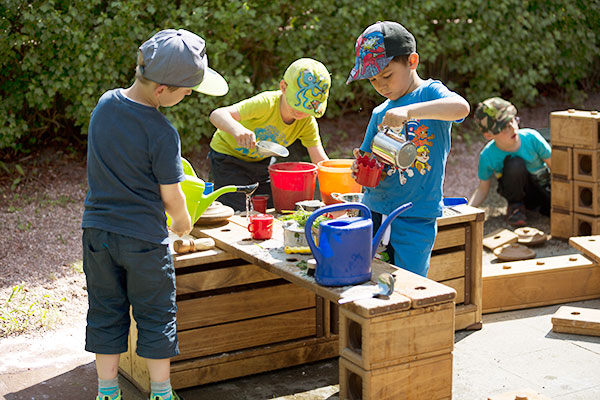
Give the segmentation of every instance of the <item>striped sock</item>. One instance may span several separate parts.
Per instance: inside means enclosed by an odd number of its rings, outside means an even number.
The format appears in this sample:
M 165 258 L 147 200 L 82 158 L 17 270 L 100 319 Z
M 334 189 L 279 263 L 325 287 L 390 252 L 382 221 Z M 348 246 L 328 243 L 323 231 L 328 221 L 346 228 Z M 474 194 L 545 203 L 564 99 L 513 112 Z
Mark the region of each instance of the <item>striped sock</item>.
M 98 379 L 98 396 L 102 399 L 106 398 L 103 396 L 109 396 L 109 398 L 113 399 L 117 397 L 119 393 L 118 376 L 113 379 L 109 380 L 104 380 Z
M 164 400 L 172 400 L 172 390 L 170 382 L 170 378 L 166 381 L 162 382 L 151 382 L 151 399 L 155 399 L 156 396 L 160 396 Z

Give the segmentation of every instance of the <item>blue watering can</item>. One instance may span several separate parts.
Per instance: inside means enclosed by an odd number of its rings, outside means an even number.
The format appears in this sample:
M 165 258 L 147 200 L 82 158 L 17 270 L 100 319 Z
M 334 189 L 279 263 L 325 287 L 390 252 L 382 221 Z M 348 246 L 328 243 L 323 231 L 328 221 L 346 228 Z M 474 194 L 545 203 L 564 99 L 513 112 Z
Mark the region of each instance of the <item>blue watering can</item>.
M 309 246 L 317 264 L 315 274 L 316 282 L 324 286 L 342 286 L 362 283 L 371 279 L 371 261 L 375 254 L 387 226 L 400 214 L 412 206 L 411 201 L 395 209 L 385 220 L 373 239 L 373 223 L 369 208 L 361 203 L 344 203 L 323 207 L 313 212 L 309 217 L 305 226 L 305 234 Z M 325 213 L 347 209 L 357 209 L 362 212 L 360 217 L 343 218 L 324 221 L 319 224 L 318 248 L 313 238 L 311 228 L 316 218 Z

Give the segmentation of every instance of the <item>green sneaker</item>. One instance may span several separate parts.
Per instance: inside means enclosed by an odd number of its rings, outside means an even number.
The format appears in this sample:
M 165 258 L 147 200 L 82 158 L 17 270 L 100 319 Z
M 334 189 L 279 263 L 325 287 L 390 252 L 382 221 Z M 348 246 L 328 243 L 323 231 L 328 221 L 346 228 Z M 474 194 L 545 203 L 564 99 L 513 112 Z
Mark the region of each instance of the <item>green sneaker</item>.
M 171 400 L 184 400 L 183 398 L 179 396 L 176 392 L 172 390 L 171 395 Z M 162 396 L 157 396 L 157 395 L 153 397 L 152 396 L 150 400 L 164 400 Z
M 96 400 L 122 400 L 121 390 L 119 390 L 117 397 L 113 398 L 112 397 L 108 395 L 104 395 L 103 397 L 99 396 L 96 397 Z

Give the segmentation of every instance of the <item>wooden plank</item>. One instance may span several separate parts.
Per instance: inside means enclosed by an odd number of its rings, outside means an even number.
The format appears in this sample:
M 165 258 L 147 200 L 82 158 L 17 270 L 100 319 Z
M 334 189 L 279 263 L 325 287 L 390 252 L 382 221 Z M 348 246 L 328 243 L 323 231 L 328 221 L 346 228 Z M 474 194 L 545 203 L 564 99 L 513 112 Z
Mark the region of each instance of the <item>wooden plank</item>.
M 181 295 L 204 291 L 224 288 L 241 285 L 245 285 L 258 282 L 279 279 L 279 276 L 269 272 L 255 265 L 244 263 L 245 264 L 219 268 L 202 270 L 190 273 L 180 274 L 176 274 L 176 279 L 177 295 Z
M 338 343 L 337 338 L 329 338 L 315 338 L 265 346 L 236 352 L 219 354 L 214 356 L 176 362 L 171 364 L 171 384 L 175 390 L 244 376 L 317 361 L 335 357 L 338 355 Z
M 571 237 L 569 240 L 569 244 L 576 249 L 582 252 L 589 258 L 600 264 L 600 235 L 596 235 L 592 236 L 587 236 Z
M 174 361 L 220 353 L 289 340 L 312 336 L 316 335 L 315 308 L 298 311 L 241 321 L 178 332 L 180 350 L 181 354 L 171 359 Z M 219 338 L 218 342 L 214 338 Z
M 356 399 L 369 400 L 421 400 L 426 399 L 431 400 L 452 399 L 452 353 L 435 357 L 374 370 L 366 370 L 341 357 L 339 362 L 340 370 L 340 400 Z
M 230 260 L 236 258 L 234 255 L 221 249 L 215 248 L 213 249 L 192 253 L 179 255 L 175 254 L 173 255 L 174 265 L 176 269 L 188 266 L 203 265 L 201 264 L 213 263 L 221 261 Z
M 477 305 L 476 318 L 476 324 L 480 324 L 482 320 L 482 284 L 482 255 L 483 249 L 482 244 L 484 229 L 484 220 L 472 222 L 470 225 L 471 231 L 471 235 L 470 239 L 467 243 L 469 257 L 466 261 L 465 286 L 465 299 L 466 303 Z
M 483 275 L 483 313 L 520 309 L 596 298 L 600 297 L 600 267 L 594 262 L 579 254 L 568 255 L 487 265 Z
M 586 335 L 600 336 L 600 310 L 579 307 L 561 306 L 555 313 L 552 318 L 553 328 L 553 332 L 557 332 Z
M 455 331 L 466 329 L 481 323 L 481 308 L 474 304 L 457 304 L 455 314 Z
M 434 252 L 431 257 L 429 270 L 427 276 L 427 278 L 438 282 L 459 277 L 464 276 L 465 272 L 465 259 L 466 255 L 464 250 L 458 250 L 446 253 Z
M 452 225 L 452 227 L 447 227 L 443 229 L 439 228 L 434 244 L 432 251 L 453 247 L 456 246 L 460 246 L 465 244 L 465 226 L 456 226 Z
M 275 286 L 245 290 L 191 299 L 178 302 L 177 321 L 178 331 L 219 324 L 291 311 L 301 309 L 315 307 L 315 296 L 311 291 L 293 284 L 281 284 Z
M 571 180 L 573 177 L 573 158 L 572 154 L 573 150 L 571 147 L 565 147 L 552 145 L 551 159 L 552 171 L 552 175 L 568 180 Z
M 553 209 L 555 208 L 569 211 L 573 209 L 573 181 L 559 178 L 553 176 L 551 179 L 551 206 Z
M 443 281 L 439 281 L 439 283 L 454 289 L 457 293 L 454 300 L 457 305 L 464 303 L 465 299 L 465 277 L 460 277 L 462 278 L 457 278 Z
M 342 308 L 340 312 L 340 355 L 367 370 L 382 368 L 419 359 L 427 358 L 452 351 L 454 340 L 454 306 L 452 301 L 423 308 L 409 310 L 392 314 L 370 318 L 364 318 Z
M 600 148 L 600 136 L 598 131 L 600 123 L 600 114 L 596 111 L 585 111 L 570 109 L 565 111 L 558 111 L 550 113 L 551 142 L 554 145 L 595 149 Z
M 478 221 L 483 221 L 485 217 L 485 212 L 481 209 L 464 204 L 461 205 L 453 206 L 445 209 L 442 217 L 437 218 L 437 223 L 438 227 L 441 227 L 449 225 L 455 225 L 460 223 Z
M 487 248 L 492 251 L 498 247 L 508 244 L 514 243 L 518 242 L 518 235 L 512 231 L 504 228 L 500 228 L 489 234 L 484 237 L 482 242 L 483 246 Z

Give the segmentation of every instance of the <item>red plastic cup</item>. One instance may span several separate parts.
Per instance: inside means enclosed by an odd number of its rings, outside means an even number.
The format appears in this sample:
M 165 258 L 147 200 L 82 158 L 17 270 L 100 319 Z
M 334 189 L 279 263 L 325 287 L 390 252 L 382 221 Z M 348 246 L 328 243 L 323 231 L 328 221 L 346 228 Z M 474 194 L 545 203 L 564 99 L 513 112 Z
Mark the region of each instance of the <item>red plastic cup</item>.
M 370 187 L 376 187 L 380 181 L 381 173 L 383 169 L 383 164 L 376 160 L 376 159 L 365 156 L 357 157 L 357 162 L 358 170 L 356 174 L 356 182 L 363 186 Z
M 247 228 L 250 232 L 253 239 L 263 240 L 272 238 L 273 227 L 273 223 L 274 219 L 273 215 L 265 214 L 257 214 L 249 216 L 250 222 Z
M 266 213 L 267 203 L 269 196 L 267 195 L 256 195 L 251 198 L 253 209 L 256 211 L 260 213 Z

